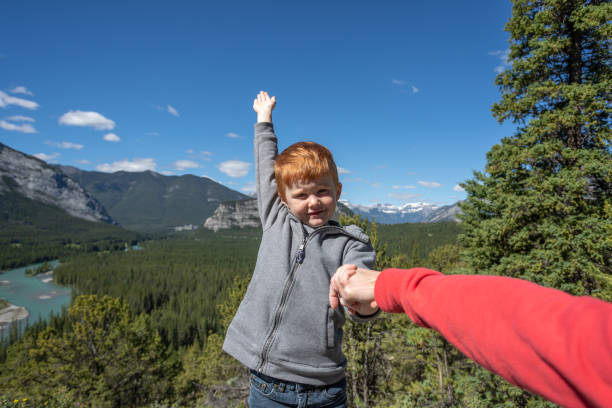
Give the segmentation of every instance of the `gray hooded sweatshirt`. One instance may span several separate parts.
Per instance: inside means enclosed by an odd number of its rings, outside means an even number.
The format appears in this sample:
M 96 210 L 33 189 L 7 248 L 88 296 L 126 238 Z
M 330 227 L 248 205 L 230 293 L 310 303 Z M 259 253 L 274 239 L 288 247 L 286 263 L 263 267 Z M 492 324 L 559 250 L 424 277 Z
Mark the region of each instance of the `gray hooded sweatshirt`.
M 274 174 L 274 160 L 277 155 L 277 141 L 272 123 L 256 123 L 255 130 L 256 187 L 259 213 L 263 228 L 263 235 L 254 272 L 246 293 L 226 333 L 223 350 L 251 369 L 268 376 L 284 380 L 318 386 L 333 384 L 343 379 L 346 359 L 341 350 L 342 329 L 345 319 L 343 311 L 331 309 L 328 298 L 330 278 L 342 264 L 354 264 L 371 270 L 375 260 L 375 253 L 368 237 L 361 229 L 353 225 L 343 228 L 333 221 L 315 229 L 300 222 L 279 199 Z M 374 317 L 363 318 L 348 315 L 353 321 L 366 321 Z

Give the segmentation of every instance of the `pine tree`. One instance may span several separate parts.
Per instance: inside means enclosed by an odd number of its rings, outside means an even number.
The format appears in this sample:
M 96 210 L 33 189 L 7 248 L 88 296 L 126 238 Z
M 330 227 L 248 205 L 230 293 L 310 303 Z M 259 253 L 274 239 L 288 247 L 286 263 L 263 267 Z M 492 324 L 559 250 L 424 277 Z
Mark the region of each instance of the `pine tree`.
M 512 120 L 517 126 L 516 134 L 505 138 L 488 152 L 485 172 L 474 172 L 475 178 L 462 184 L 469 196 L 462 206 L 465 231 L 459 238 L 466 249 L 464 253 L 465 260 L 478 271 L 524 278 L 575 294 L 589 294 L 612 301 L 612 249 L 610 208 L 612 196 L 612 164 L 609 96 L 612 85 L 610 59 L 612 6 L 608 0 L 513 0 L 512 16 L 506 26 L 510 36 L 509 68 L 495 79 L 501 91 L 501 100 L 491 108 L 498 121 Z

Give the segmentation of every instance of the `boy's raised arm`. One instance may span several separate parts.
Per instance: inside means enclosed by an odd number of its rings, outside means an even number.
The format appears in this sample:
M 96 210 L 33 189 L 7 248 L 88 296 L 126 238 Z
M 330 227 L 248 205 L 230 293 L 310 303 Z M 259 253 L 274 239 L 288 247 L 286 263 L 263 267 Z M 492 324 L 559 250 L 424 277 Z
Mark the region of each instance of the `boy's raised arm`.
M 276 101 L 275 97 L 270 97 L 267 92 L 260 91 L 253 103 L 253 108 L 257 114 L 257 123 L 255 126 L 255 136 L 254 143 L 256 188 L 258 205 L 258 209 L 263 228 L 266 229 L 271 219 L 269 216 L 273 213 L 275 206 L 281 205 L 277 193 L 277 186 L 274 175 L 274 160 L 278 153 L 277 142 L 272 121 L 272 111 L 276 105 Z

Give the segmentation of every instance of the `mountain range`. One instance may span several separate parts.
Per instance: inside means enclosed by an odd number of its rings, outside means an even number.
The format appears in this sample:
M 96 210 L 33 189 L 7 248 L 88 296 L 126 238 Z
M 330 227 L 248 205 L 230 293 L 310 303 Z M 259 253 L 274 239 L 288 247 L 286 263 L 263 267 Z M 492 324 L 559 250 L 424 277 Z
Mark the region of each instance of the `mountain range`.
M 391 204 L 377 204 L 370 206 L 354 205 L 349 202 L 344 200 L 339 200 L 355 213 L 359 214 L 368 219 L 375 219 L 377 223 L 390 224 L 425 222 L 441 222 L 446 221 L 459 222 L 457 215 L 462 212 L 459 207 L 459 203 L 445 206 L 438 206 L 434 204 L 422 202 L 412 203 L 407 203 L 401 206 L 395 206 Z
M 206 219 L 212 215 L 221 202 L 232 200 L 241 200 L 249 198 L 249 196 L 228 188 L 205 177 L 198 177 L 193 175 L 167 176 L 151 171 L 139 172 L 128 172 L 122 171 L 111 173 L 85 171 L 69 166 L 57 166 L 57 168 L 81 185 L 101 202 L 113 219 L 125 228 L 137 231 L 165 231 L 187 225 L 202 225 Z
M 251 197 L 226 187 L 207 178 L 192 175 L 174 176 L 165 176 L 152 171 L 107 173 L 82 170 L 72 166 L 50 165 L 35 157 L 20 152 L 0 143 L 0 199 L 5 204 L 14 207 L 30 201 L 58 207 L 71 216 L 90 221 L 97 221 L 140 232 L 164 232 L 203 226 L 212 229 L 259 225 L 257 210 Z M 426 203 L 409 203 L 399 207 L 388 204 L 378 204 L 366 207 L 342 201 L 338 205 L 339 213 L 349 214 L 356 213 L 385 224 L 417 222 L 457 221 L 456 215 L 460 211 L 457 204 L 441 207 Z M 20 209 L 10 208 L 11 217 L 17 217 Z

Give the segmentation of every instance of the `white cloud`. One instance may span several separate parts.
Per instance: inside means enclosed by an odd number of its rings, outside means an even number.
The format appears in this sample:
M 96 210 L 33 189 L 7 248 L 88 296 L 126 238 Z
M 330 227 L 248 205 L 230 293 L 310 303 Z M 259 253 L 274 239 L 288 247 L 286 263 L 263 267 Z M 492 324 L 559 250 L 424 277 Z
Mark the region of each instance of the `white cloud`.
M 395 185 L 391 187 L 394 189 L 413 189 L 417 187 L 410 185 L 402 185 L 404 186 L 399 185 Z
M 211 158 L 213 155 L 214 154 L 208 151 L 202 151 L 199 153 L 199 157 L 203 160 L 209 161 L 213 160 Z
M 458 184 L 456 184 L 453 188 L 454 191 L 461 192 L 466 190 Z
M 196 168 L 200 167 L 198 163 L 188 160 L 178 160 L 173 163 L 173 165 L 177 171 L 182 171 L 188 169 Z
M 109 133 L 103 136 L 104 141 L 105 140 L 111 142 L 119 142 L 120 140 L 120 139 L 116 134 L 112 133 Z
M 423 181 L 418 181 L 418 184 L 425 187 L 432 188 L 437 188 L 442 186 L 441 184 L 437 182 Z
M 190 159 L 194 159 L 207 161 L 211 161 L 212 159 L 213 153 L 212 153 L 208 151 L 201 151 L 197 152 L 193 149 L 189 149 L 185 152 L 190 155 L 189 156 Z
M 115 126 L 115 122 L 105 117 L 99 113 L 91 111 L 82 111 L 78 110 L 76 111 L 70 111 L 66 113 L 58 120 L 59 124 L 73 126 L 87 126 L 99 130 L 112 130 Z
M 156 167 L 155 160 L 151 158 L 137 158 L 132 161 L 127 160 L 117 161 L 113 163 L 106 163 L 96 166 L 96 170 L 109 173 L 120 171 L 133 172 L 141 172 L 149 170 L 155 171 Z
M 247 175 L 251 165 L 250 163 L 237 160 L 231 160 L 220 163 L 218 167 L 220 171 L 233 178 L 238 178 L 243 177 Z
M 79 150 L 83 148 L 83 145 L 63 141 L 65 142 L 44 142 L 47 144 L 56 147 L 64 149 L 72 149 Z
M 35 119 L 26 116 L 16 115 L 17 116 L 12 116 L 5 118 L 6 120 L 16 122 L 35 122 Z
M 241 138 L 241 136 L 236 133 L 232 132 L 230 132 L 226 134 L 226 137 L 231 138 L 238 139 L 236 138 Z
M 89 160 L 85 159 L 80 159 L 82 160 L 77 160 L 76 163 L 79 164 L 84 165 L 88 165 L 92 163 Z
M 241 190 L 242 191 L 248 194 L 252 194 L 256 193 L 256 187 L 255 183 L 251 182 L 249 182 L 242 187 Z
M 54 153 L 50 155 L 49 155 L 42 153 L 37 153 L 39 154 L 34 154 L 34 157 L 38 157 L 37 158 L 46 162 L 48 162 L 55 159 L 59 157 L 59 155 L 58 153 Z
M 155 131 L 151 132 L 150 132 L 145 135 L 149 136 L 159 136 L 159 133 Z
M 30 124 L 24 124 L 18 125 L 8 122 L 4 120 L 0 120 L 0 128 L 10 131 L 15 131 L 23 133 L 37 133 L 36 129 Z
M 4 108 L 10 105 L 16 105 L 27 109 L 34 110 L 40 106 L 36 102 L 15 97 L 9 95 L 2 91 L 0 91 L 0 107 Z
M 25 87 L 23 86 L 18 86 L 8 92 L 22 94 L 25 94 L 30 96 L 34 96 L 34 94 Z
M 179 117 L 179 114 L 175 108 L 169 105 L 167 105 L 167 109 L 166 107 L 167 112 L 171 114 L 176 117 Z
M 415 86 L 410 84 L 408 81 L 399 79 L 392 79 L 391 83 L 400 87 L 405 87 L 410 86 L 410 88 L 413 94 L 419 93 L 419 89 Z M 402 90 L 399 92 L 404 93 L 409 93 L 409 91 L 407 90 Z
M 360 177 L 355 177 L 357 178 L 351 178 L 343 179 L 343 182 L 352 182 L 363 183 L 370 186 L 371 187 L 376 188 L 380 188 L 381 184 L 380 182 L 372 182 L 368 180 L 364 179 Z
M 176 173 L 172 171 L 164 170 L 166 171 L 162 171 L 161 174 L 168 176 L 174 176 Z
M 390 193 L 389 192 L 388 197 L 400 200 L 408 200 L 413 199 L 420 196 L 419 194 L 399 193 Z
M 340 167 L 337 167 L 337 170 L 339 174 L 350 174 L 350 170 Z
M 510 51 L 509 47 L 508 49 L 502 50 L 497 50 L 490 52 L 489 51 L 489 55 L 496 56 L 499 58 L 500 62 L 494 69 L 494 71 L 498 74 L 502 73 L 504 71 L 510 67 L 512 65 L 508 62 L 508 58 Z

